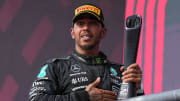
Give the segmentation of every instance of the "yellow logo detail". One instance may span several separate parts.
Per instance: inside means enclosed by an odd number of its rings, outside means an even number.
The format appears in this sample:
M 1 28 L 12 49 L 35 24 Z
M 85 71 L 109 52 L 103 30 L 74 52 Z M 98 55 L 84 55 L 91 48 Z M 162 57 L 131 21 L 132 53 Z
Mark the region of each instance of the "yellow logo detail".
M 82 6 L 81 6 L 75 10 L 75 14 L 76 16 L 79 12 L 84 11 L 91 11 L 97 14 L 98 15 L 100 15 L 100 9 L 90 5 L 84 5 Z

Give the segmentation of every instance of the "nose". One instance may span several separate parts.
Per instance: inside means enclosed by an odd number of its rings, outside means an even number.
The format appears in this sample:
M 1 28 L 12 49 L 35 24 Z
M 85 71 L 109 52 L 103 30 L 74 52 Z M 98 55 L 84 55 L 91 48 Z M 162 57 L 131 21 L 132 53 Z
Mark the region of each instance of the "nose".
M 89 25 L 87 24 L 86 23 L 83 27 L 83 30 L 88 30 L 89 29 Z

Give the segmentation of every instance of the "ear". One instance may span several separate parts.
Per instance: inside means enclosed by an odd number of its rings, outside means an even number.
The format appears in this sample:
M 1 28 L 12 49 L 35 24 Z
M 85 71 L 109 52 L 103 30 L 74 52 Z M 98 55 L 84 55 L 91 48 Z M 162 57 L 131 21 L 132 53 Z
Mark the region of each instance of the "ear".
M 72 27 L 71 29 L 70 32 L 71 30 L 71 35 L 72 39 L 75 39 L 74 30 Z
M 102 39 L 106 36 L 107 30 L 106 28 L 103 28 L 101 34 L 101 39 Z

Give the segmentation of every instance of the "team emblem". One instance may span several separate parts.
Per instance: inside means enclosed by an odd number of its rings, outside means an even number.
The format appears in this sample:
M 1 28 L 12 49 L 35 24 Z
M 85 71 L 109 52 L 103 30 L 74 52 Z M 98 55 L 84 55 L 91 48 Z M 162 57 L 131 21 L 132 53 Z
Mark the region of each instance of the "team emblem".
M 46 66 L 43 66 L 40 72 L 37 77 L 39 78 L 42 77 L 46 76 L 46 71 L 45 71 L 48 66 L 49 65 L 44 65 Z
M 117 76 L 117 71 L 113 68 L 111 66 L 110 70 L 112 74 Z
M 76 72 L 80 72 L 81 69 L 79 65 L 75 64 L 73 65 L 71 65 L 71 71 Z

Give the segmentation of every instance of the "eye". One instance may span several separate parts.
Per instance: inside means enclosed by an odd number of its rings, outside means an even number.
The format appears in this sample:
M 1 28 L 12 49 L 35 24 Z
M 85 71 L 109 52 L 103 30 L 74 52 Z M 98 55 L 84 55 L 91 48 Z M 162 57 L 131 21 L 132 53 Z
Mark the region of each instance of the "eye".
M 96 21 L 93 21 L 89 22 L 89 25 L 98 25 L 98 22 Z
M 82 26 L 86 23 L 82 22 L 77 22 L 78 27 L 79 26 Z

